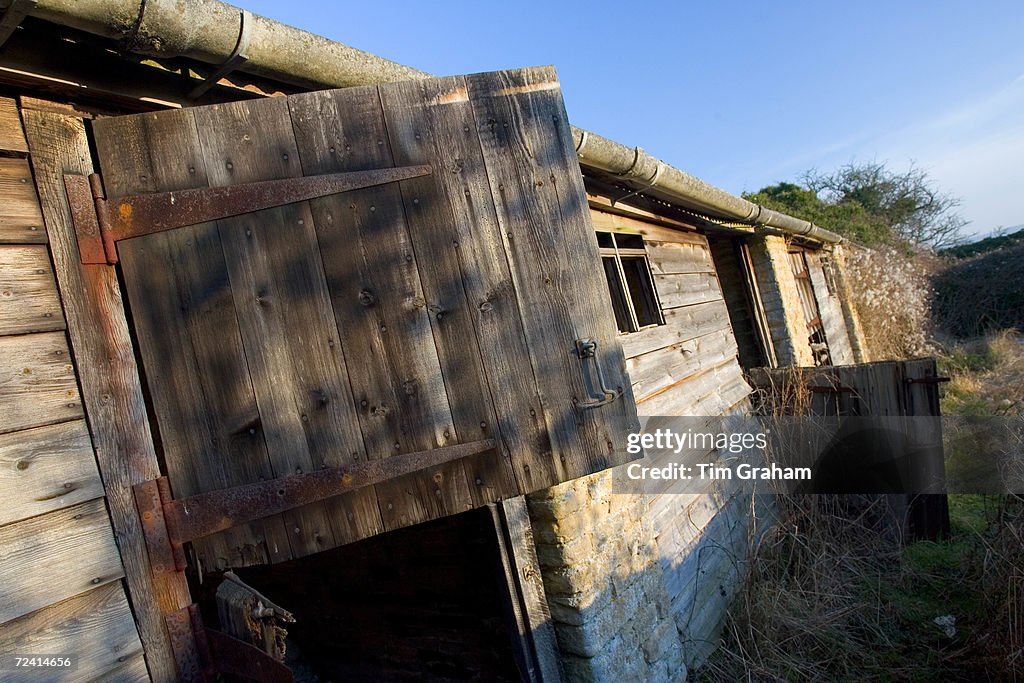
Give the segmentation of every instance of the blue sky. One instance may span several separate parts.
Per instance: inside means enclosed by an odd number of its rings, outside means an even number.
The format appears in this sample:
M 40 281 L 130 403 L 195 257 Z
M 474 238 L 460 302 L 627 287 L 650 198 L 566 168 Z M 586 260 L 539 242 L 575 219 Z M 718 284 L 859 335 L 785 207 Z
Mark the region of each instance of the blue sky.
M 808 168 L 831 170 L 850 161 L 882 161 L 901 171 L 914 161 L 944 189 L 964 199 L 960 209 L 975 234 L 1024 222 L 1024 2 L 789 2 L 767 3 L 710 2 L 618 3 L 592 2 L 332 2 L 240 0 L 241 7 L 434 74 L 445 75 L 545 64 L 556 64 L 572 123 L 631 146 L 635 145 L 722 188 L 736 193 L 799 177 Z

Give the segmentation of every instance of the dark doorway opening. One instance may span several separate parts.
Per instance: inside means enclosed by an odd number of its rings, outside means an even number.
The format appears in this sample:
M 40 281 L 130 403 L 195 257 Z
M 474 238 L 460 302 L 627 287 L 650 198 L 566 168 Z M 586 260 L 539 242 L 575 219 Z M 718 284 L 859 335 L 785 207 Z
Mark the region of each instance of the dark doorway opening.
M 247 583 L 295 615 L 296 623 L 288 625 L 288 653 L 286 662 L 296 673 L 296 681 L 520 681 L 509 610 L 510 601 L 493 520 L 486 507 L 391 532 L 298 560 L 237 570 L 238 575 Z
M 772 346 L 766 318 L 763 310 L 749 253 L 743 239 L 723 236 L 708 236 L 709 246 L 737 344 L 739 364 L 746 370 L 756 367 L 775 367 L 777 363 Z

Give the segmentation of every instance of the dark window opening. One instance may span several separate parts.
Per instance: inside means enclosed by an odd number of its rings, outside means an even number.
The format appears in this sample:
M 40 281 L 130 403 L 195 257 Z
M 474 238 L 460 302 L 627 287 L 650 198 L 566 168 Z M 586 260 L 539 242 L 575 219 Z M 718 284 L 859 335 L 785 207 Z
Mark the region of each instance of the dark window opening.
M 767 366 L 775 367 L 777 363 L 767 318 L 763 306 L 750 252 L 743 238 L 718 237 L 712 236 L 708 240 L 714 266 L 726 305 L 737 346 L 738 360 L 744 369 Z
M 617 327 L 620 333 L 636 332 L 648 327 L 664 324 L 664 321 L 643 239 L 640 235 L 605 232 L 597 232 L 597 238 Z

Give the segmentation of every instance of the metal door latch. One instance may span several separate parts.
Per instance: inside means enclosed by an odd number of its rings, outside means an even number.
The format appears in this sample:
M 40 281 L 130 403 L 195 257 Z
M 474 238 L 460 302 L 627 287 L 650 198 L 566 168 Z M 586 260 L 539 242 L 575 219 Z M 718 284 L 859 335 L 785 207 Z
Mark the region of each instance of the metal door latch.
M 581 371 L 590 401 L 577 403 L 580 409 L 592 409 L 612 403 L 620 396 L 621 392 L 608 388 L 601 366 L 596 354 L 598 344 L 596 340 L 591 338 L 575 340 L 575 352 L 581 363 Z M 593 375 L 587 371 L 587 359 L 590 359 L 594 368 Z M 594 375 L 597 380 L 597 388 L 594 387 Z

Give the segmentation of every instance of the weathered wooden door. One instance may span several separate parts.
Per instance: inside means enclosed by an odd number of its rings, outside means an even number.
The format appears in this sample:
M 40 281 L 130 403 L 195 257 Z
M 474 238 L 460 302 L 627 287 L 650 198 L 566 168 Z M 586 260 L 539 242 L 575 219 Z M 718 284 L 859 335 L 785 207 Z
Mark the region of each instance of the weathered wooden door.
M 497 447 L 225 531 L 193 543 L 201 570 L 284 560 L 548 486 L 618 464 L 627 457 L 621 443 L 637 418 L 605 289 L 581 178 L 554 70 L 540 68 L 321 92 L 98 120 L 94 130 L 107 202 L 142 194 L 239 185 L 268 180 L 429 164 L 428 175 L 119 241 L 117 253 L 163 463 L 175 498 L 494 438 Z

